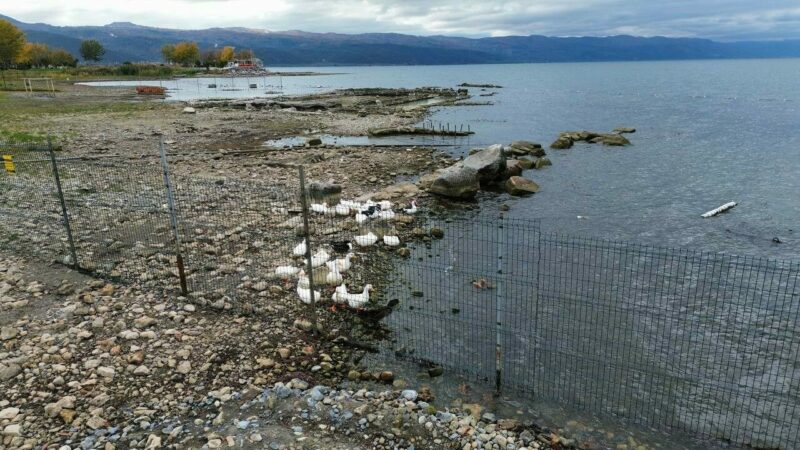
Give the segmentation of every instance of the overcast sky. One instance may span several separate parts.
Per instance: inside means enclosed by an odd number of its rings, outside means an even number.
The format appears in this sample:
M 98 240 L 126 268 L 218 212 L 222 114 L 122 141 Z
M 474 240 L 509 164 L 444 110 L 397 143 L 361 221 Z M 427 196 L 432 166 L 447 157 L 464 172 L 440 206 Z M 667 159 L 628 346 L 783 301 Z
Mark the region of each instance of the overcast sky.
M 800 38 L 800 0 L 538 0 L 516 1 L 468 0 L 124 0 L 0 0 L 0 13 L 25 22 L 42 22 L 57 25 L 102 25 L 116 21 L 127 21 L 150 26 L 189 29 L 236 26 L 279 31 L 296 29 L 305 31 L 354 33 L 367 32 L 395 32 L 426 35 L 439 34 L 475 37 L 486 36 L 539 34 L 561 36 L 591 35 L 596 36 L 623 34 L 703 37 L 724 40 Z

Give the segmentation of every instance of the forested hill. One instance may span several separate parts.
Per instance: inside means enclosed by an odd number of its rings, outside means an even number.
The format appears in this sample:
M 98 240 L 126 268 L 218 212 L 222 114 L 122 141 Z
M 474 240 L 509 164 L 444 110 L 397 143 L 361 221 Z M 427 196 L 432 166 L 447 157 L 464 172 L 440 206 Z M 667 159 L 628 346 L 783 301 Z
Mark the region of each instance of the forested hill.
M 142 61 L 161 61 L 160 49 L 165 44 L 185 40 L 197 42 L 201 49 L 230 45 L 240 49 L 251 49 L 268 65 L 396 65 L 551 62 L 659 60 L 782 57 L 800 57 L 800 40 L 726 43 L 703 39 L 623 36 L 601 37 L 571 37 L 521 36 L 473 38 L 372 33 L 355 35 L 296 31 L 270 32 L 240 28 L 214 28 L 202 30 L 177 30 L 141 26 L 126 22 L 117 22 L 103 26 L 74 26 L 68 27 L 23 23 L 1 15 L 25 31 L 28 40 L 64 48 L 77 55 L 81 40 L 96 39 L 106 47 L 105 62 Z

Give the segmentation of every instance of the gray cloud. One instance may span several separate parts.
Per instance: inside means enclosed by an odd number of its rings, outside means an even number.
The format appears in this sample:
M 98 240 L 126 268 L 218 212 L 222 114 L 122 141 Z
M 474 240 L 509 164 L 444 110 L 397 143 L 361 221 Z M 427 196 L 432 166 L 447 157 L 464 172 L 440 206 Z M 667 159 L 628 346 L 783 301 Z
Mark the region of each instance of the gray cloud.
M 140 0 L 136 2 L 93 0 L 40 0 L 36 2 L 18 2 L 0 7 L 0 13 L 28 22 L 44 22 L 59 25 L 99 25 L 115 21 L 131 21 L 143 25 L 178 28 L 203 28 L 217 26 L 236 26 L 277 30 L 295 29 L 308 31 L 353 33 L 368 32 L 394 32 L 429 35 L 436 34 L 478 37 L 482 36 L 539 34 L 561 36 L 593 35 L 598 36 L 621 34 L 705 37 L 726 40 L 800 38 L 800 4 L 795 0 L 541 0 L 515 1 L 453 0 Z

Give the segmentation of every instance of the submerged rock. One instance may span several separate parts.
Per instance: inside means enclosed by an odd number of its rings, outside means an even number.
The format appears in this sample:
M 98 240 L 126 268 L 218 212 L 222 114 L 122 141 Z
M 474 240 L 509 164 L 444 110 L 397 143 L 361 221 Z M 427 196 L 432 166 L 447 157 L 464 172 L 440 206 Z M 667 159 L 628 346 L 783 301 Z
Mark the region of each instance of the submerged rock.
M 635 133 L 637 129 L 630 127 L 618 127 L 613 130 L 614 133 L 622 134 L 627 133 Z
M 537 159 L 534 165 L 535 170 L 536 169 L 541 169 L 547 166 L 551 166 L 552 162 L 547 158 L 540 158 L 538 159 Z
M 541 144 L 529 141 L 513 141 L 510 146 L 509 149 L 513 154 L 521 156 L 524 155 L 531 155 L 537 157 L 541 157 L 546 155 L 545 150 L 543 149 Z
M 531 180 L 518 176 L 513 176 L 507 180 L 505 186 L 506 191 L 510 194 L 519 196 L 533 194 L 539 191 L 539 186 Z

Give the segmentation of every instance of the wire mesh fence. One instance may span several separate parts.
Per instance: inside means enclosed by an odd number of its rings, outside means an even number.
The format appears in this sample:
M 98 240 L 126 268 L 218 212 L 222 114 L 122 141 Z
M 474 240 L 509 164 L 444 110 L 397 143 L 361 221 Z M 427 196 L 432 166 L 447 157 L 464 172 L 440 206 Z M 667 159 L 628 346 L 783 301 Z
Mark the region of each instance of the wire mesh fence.
M 427 364 L 433 364 L 538 398 L 632 420 L 642 425 L 683 429 L 758 448 L 796 448 L 800 441 L 800 332 L 797 327 L 800 314 L 800 264 L 575 237 L 541 230 L 537 224 L 506 219 L 472 220 L 434 222 L 444 237 L 415 247 L 411 258 L 396 268 L 389 290 L 406 301 L 386 320 L 395 332 L 388 350 Z
M 422 219 L 404 205 L 345 198 L 336 186 L 306 182 L 303 168 L 287 166 L 282 180 L 257 180 L 170 172 L 169 155 L 134 160 L 71 158 L 58 155 L 49 145 L 0 145 L 6 158 L 0 180 L 3 195 L 0 245 L 15 251 L 59 261 L 107 277 L 133 281 L 189 297 L 194 302 L 215 308 L 255 314 L 271 308 L 288 293 L 309 306 L 303 310 L 313 319 L 321 307 L 361 309 L 376 302 L 398 301 L 398 306 L 382 320 L 391 334 L 383 347 L 392 354 L 477 378 L 494 386 L 655 426 L 684 429 L 759 448 L 796 448 L 800 443 L 800 319 L 799 264 L 576 237 L 544 231 L 537 221 L 459 217 Z

